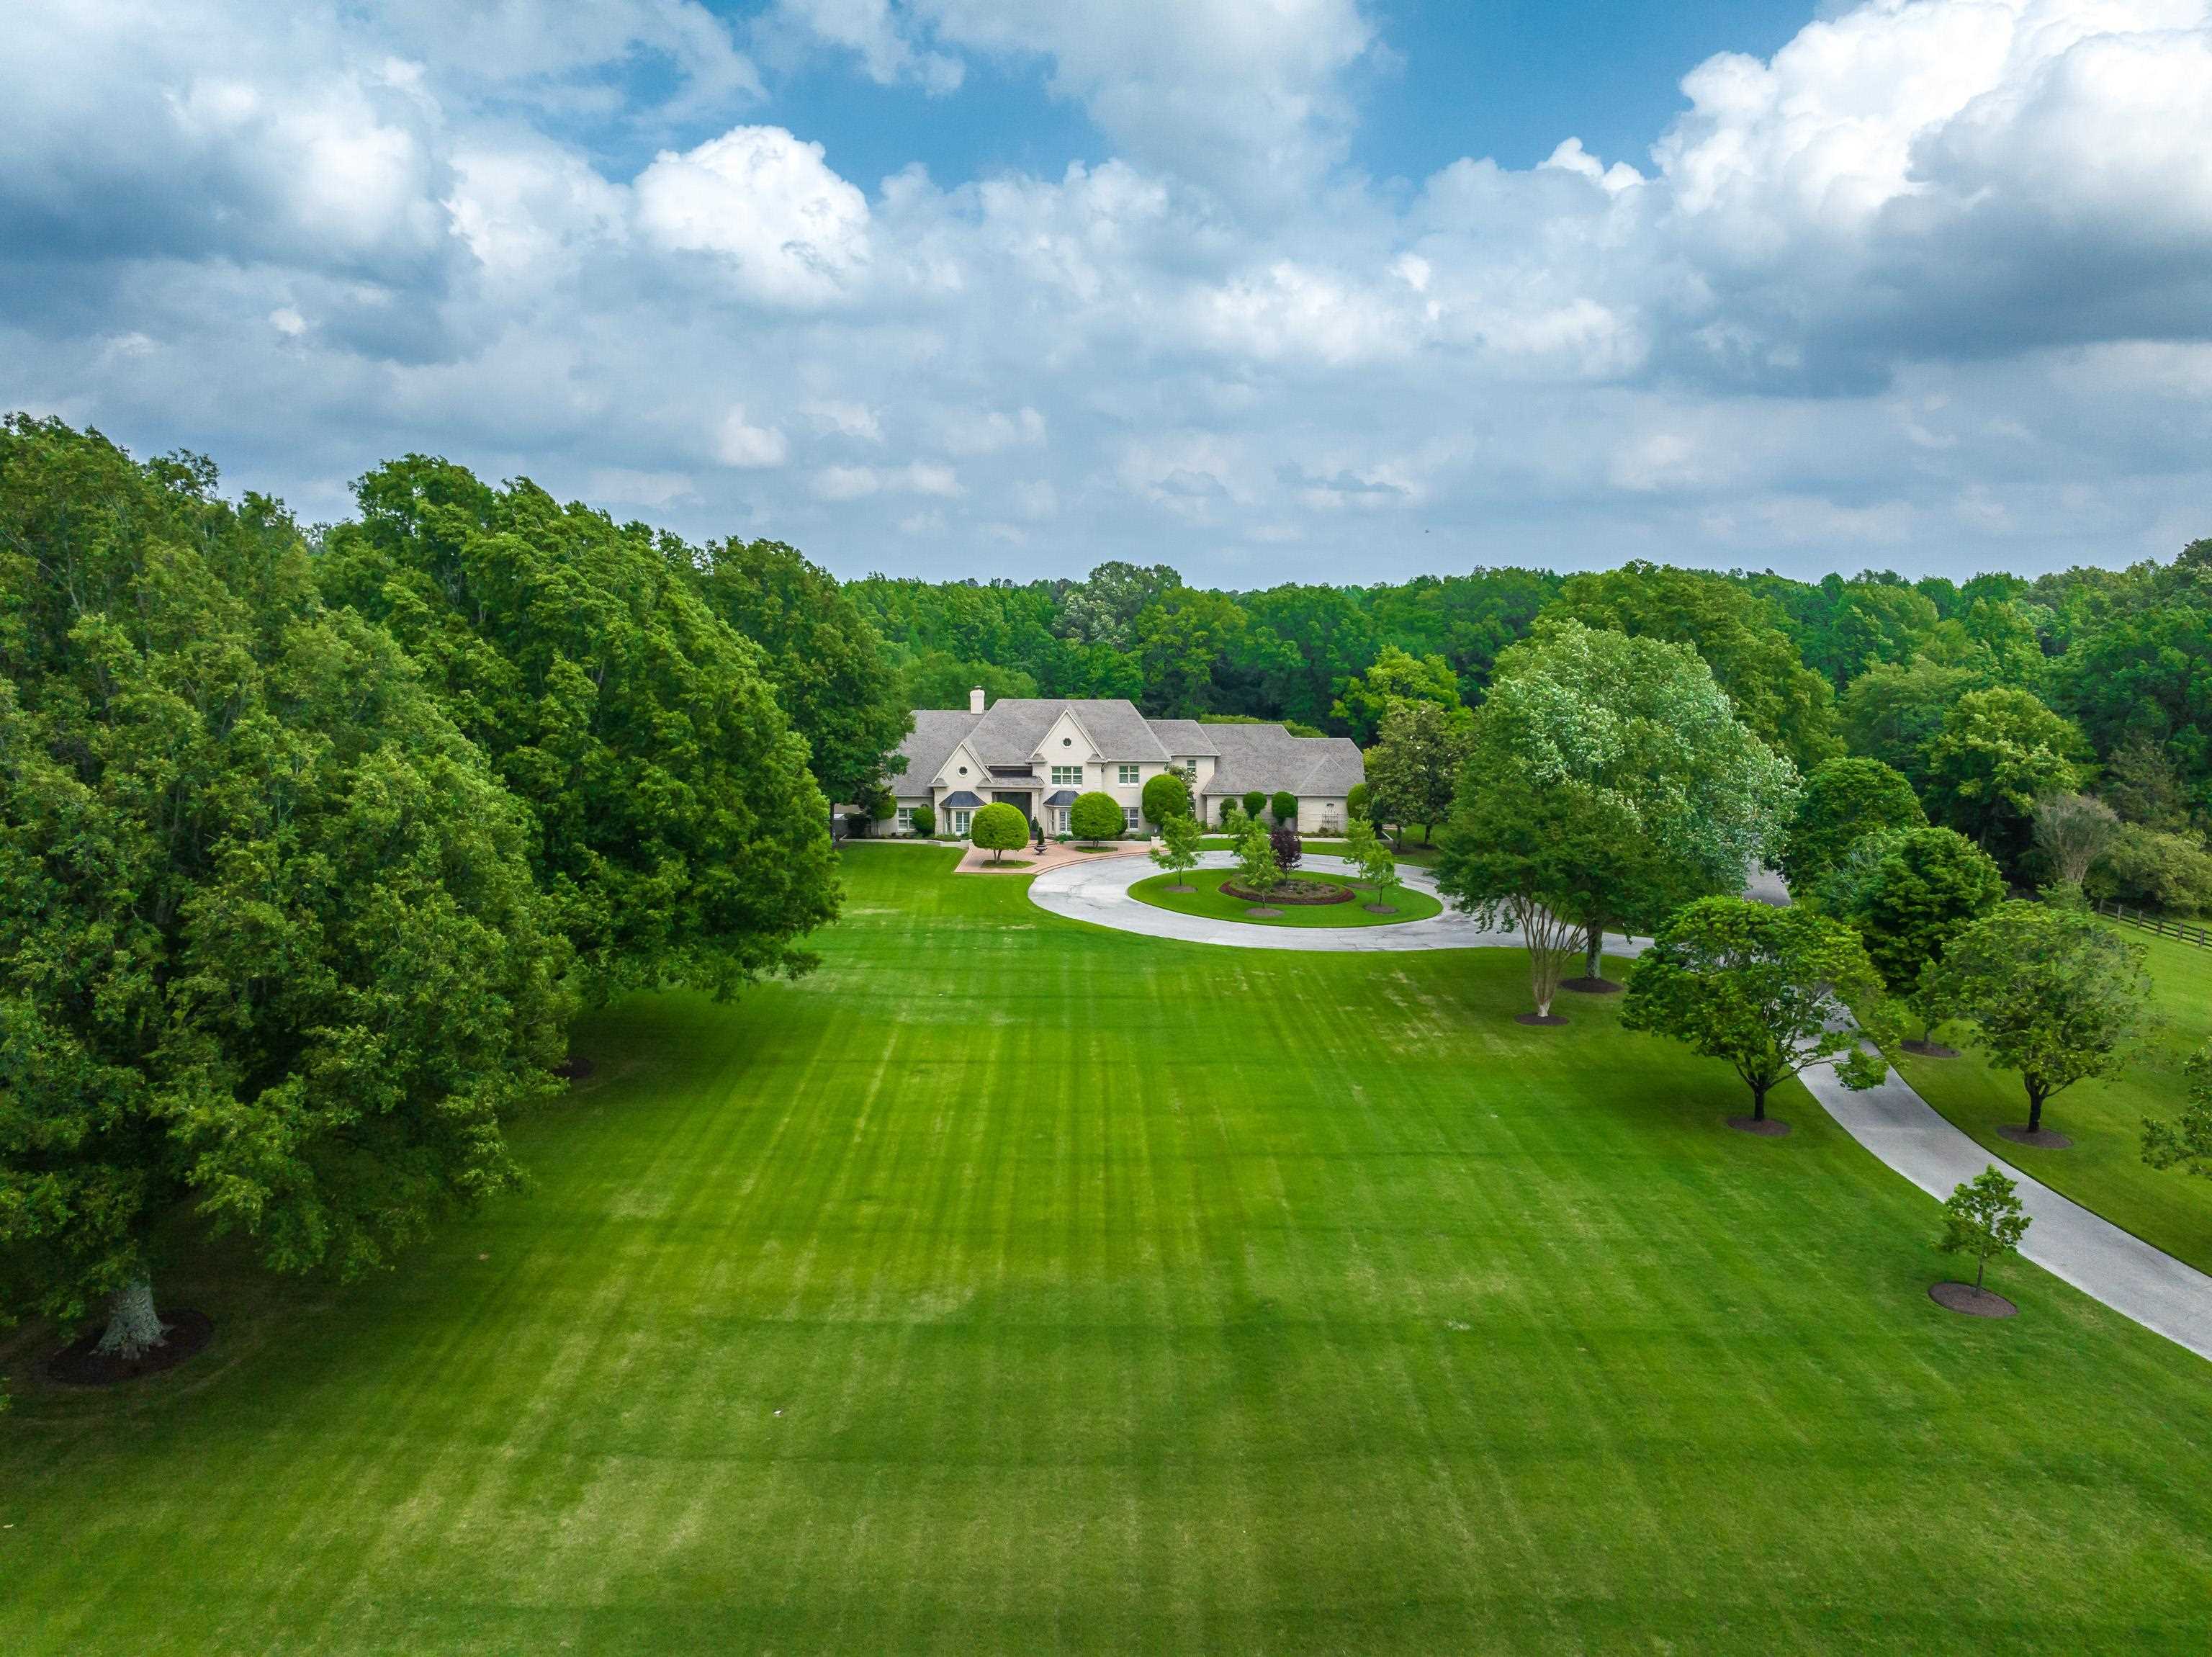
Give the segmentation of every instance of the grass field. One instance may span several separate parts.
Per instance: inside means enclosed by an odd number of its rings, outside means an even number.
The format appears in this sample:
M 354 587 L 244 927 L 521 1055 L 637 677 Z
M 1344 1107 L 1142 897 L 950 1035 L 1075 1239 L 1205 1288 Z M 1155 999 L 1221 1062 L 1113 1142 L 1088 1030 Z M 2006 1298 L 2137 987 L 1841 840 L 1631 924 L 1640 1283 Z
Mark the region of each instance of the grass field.
M 1936 1206 L 1862 1152 L 1794 1087 L 1775 1106 L 1799 1131 L 1776 1142 L 1729 1132 L 1741 1089 L 1722 1068 L 1618 1028 L 1615 1002 L 1576 1001 L 1565 1029 L 1522 1028 L 1525 962 L 1503 950 L 1379 957 L 1223 950 L 1090 929 L 1039 913 L 1019 880 L 940 879 L 953 853 L 860 847 L 846 855 L 850 903 L 817 975 L 719 1007 L 683 996 L 625 1003 L 580 1033 L 599 1074 L 515 1135 L 538 1189 L 444 1232 L 398 1273 L 348 1290 L 277 1286 L 207 1257 L 175 1263 L 165 1291 L 220 1319 L 216 1345 L 171 1376 L 91 1397 L 23 1386 L 1 1431 L 0 1652 L 40 1654 L 1042 1650 L 2203 1653 L 2212 1642 L 2212 1368 L 2021 1264 L 1996 1271 L 2023 1315 L 1984 1324 L 1935 1307 Z
M 1328 905 L 1284 905 L 1277 917 L 1252 917 L 1253 902 L 1221 892 L 1223 881 L 1235 879 L 1236 870 L 1193 870 L 1186 881 L 1195 889 L 1186 893 L 1172 891 L 1179 878 L 1170 874 L 1147 878 L 1129 887 L 1131 898 L 1154 906 L 1181 913 L 1265 926 L 1302 928 L 1342 928 L 1393 924 L 1432 917 L 1442 911 L 1442 904 L 1427 893 L 1409 886 L 1401 888 L 1393 901 L 1394 914 L 1376 915 L 1364 908 L 1374 890 L 1364 883 L 1331 875 L 1296 874 L 1291 878 L 1352 886 L 1364 895 L 1352 901 Z
M 2186 1094 L 2182 1061 L 2212 1039 L 2212 952 L 2124 927 L 2121 935 L 2144 946 L 2162 1026 L 2120 1078 L 2076 1084 L 2047 1104 L 2044 1120 L 2076 1142 L 2069 1149 L 2049 1150 L 2014 1144 L 1996 1133 L 1998 1127 L 2025 1121 L 2025 1097 L 2015 1073 L 1990 1071 L 1971 1049 L 1959 1060 L 1929 1060 L 1903 1055 L 1899 1071 L 1933 1106 L 1979 1142 L 2021 1169 L 2169 1252 L 2212 1272 L 2212 1180 L 2148 1167 L 2140 1159 L 2142 1124 L 2147 1116 L 2172 1116 Z

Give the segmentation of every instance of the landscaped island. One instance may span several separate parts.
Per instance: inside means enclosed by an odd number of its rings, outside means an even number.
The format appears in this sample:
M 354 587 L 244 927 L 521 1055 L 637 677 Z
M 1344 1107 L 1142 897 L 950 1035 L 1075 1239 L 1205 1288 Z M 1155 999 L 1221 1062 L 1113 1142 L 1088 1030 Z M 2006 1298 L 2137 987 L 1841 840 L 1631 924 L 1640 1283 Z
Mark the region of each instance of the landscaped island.
M 1349 877 L 1309 874 L 1288 875 L 1289 896 L 1279 886 L 1267 899 L 1226 889 L 1236 885 L 1238 873 L 1233 869 L 1200 869 L 1186 877 L 1194 891 L 1175 892 L 1176 877 L 1160 874 L 1140 880 L 1129 888 L 1129 895 L 1140 902 L 1182 914 L 1273 926 L 1341 928 L 1386 925 L 1426 918 L 1441 912 L 1442 905 L 1427 892 L 1403 887 L 1393 898 L 1394 912 L 1378 915 L 1367 906 L 1373 892 Z M 1261 906 L 1273 912 L 1255 917 L 1254 908 Z M 1304 896 L 1297 888 L 1311 888 L 1312 897 Z

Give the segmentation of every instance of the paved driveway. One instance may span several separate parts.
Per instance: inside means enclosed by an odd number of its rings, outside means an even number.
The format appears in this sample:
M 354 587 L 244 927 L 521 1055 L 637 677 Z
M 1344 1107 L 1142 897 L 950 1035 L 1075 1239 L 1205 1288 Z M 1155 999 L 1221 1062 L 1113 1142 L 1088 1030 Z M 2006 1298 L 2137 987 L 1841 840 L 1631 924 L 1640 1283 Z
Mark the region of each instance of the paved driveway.
M 1488 947 L 1522 947 L 1524 940 L 1516 929 L 1491 929 L 1451 910 L 1427 919 L 1372 927 L 1329 928 L 1270 927 L 1176 913 L 1139 902 L 1129 895 L 1129 886 L 1159 872 L 1148 858 L 1072 865 L 1041 873 L 1031 881 L 1030 896 L 1042 908 L 1069 918 L 1158 937 L 1238 947 L 1316 952 L 1383 953 Z M 1357 868 L 1343 857 L 1311 854 L 1298 864 L 1302 871 L 1356 875 Z M 1434 877 L 1424 869 L 1401 865 L 1407 886 L 1438 897 Z M 1200 867 L 1211 869 L 1234 867 L 1233 855 L 1217 851 L 1200 854 Z M 1634 953 L 1644 945 L 1617 939 L 1608 940 L 1609 952 Z

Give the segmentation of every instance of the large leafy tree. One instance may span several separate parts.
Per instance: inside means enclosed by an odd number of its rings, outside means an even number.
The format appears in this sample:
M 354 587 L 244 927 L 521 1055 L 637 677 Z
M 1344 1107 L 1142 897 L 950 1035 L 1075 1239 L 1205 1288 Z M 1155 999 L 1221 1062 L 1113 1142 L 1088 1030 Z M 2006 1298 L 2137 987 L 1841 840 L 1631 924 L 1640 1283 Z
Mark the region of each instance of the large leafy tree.
M 698 560 L 687 560 L 711 612 L 760 649 L 777 698 L 792 726 L 808 743 L 808 767 L 830 801 L 860 803 L 882 785 L 913 721 L 880 636 L 829 573 L 781 542 L 732 540 L 709 545 Z
M 2148 1119 L 2143 1125 L 2142 1159 L 2152 1167 L 2162 1169 L 2178 1167 L 2191 1174 L 2212 1179 L 2212 1046 L 2194 1052 L 2185 1067 L 2189 1084 L 2186 1100 L 2179 1114 L 2172 1119 Z
M 1803 791 L 1782 850 L 1779 867 L 1792 892 L 1810 894 L 1862 836 L 1883 830 L 1910 830 L 1925 825 L 1926 816 L 1907 778 L 1879 759 L 1839 756 L 1820 763 L 1805 780 Z
M 1948 941 L 2002 901 L 2006 888 L 2000 869 L 1985 852 L 1951 829 L 1925 827 L 1879 837 L 1879 860 L 1833 904 L 1822 905 L 1856 929 L 1890 994 L 1908 1001 L 1922 1016 L 1923 1041 L 1936 1020 L 1937 1007 L 1919 993 L 1926 971 L 1942 958 Z
M 1644 895 L 1653 862 L 1628 809 L 1617 800 L 1596 797 L 1570 783 L 1535 783 L 1512 768 L 1490 772 L 1480 752 L 1470 765 L 1443 840 L 1437 866 L 1437 886 L 1461 909 L 1491 926 L 1506 923 L 1521 933 L 1528 951 L 1534 1015 L 1547 1020 L 1567 963 L 1594 922 Z M 1664 913 L 1664 896 L 1651 898 L 1654 909 Z
M 836 912 L 826 802 L 805 766 L 805 746 L 777 704 L 758 650 L 710 612 L 682 568 L 642 526 L 621 527 L 580 506 L 562 507 L 527 481 L 494 490 L 457 465 L 415 455 L 372 472 L 356 485 L 361 519 L 329 532 L 322 563 L 326 592 L 392 629 L 464 732 L 476 740 L 532 815 L 533 866 L 575 954 L 587 995 L 679 983 L 723 995 L 760 973 L 802 972 L 813 962 L 799 940 Z
M 1748 871 L 1777 855 L 1800 787 L 1794 766 L 1742 726 L 1705 664 L 1687 646 L 1587 627 L 1571 620 L 1542 622 L 1532 637 L 1502 655 L 1480 716 L 1481 740 L 1492 768 L 1510 764 L 1535 785 L 1572 783 L 1591 799 L 1619 805 L 1649 841 L 1702 891 L 1739 892 Z
M 1340 690 L 1329 711 L 1329 716 L 1362 746 L 1373 741 L 1393 704 L 1401 701 L 1430 702 L 1450 710 L 1462 706 L 1458 679 L 1441 655 L 1417 657 L 1395 646 L 1386 646 L 1364 673 L 1340 681 Z
M 1881 761 L 1905 776 L 1918 791 L 1924 792 L 1928 777 L 1927 750 L 1957 700 L 1977 685 L 1972 672 L 1916 657 L 1906 663 L 1879 663 L 1851 681 L 1839 704 L 1841 731 L 1850 753 Z
M 1574 618 L 1588 625 L 1691 646 L 1708 665 L 1749 730 L 1805 770 L 1841 750 L 1833 734 L 1833 690 L 1823 675 L 1808 669 L 1767 601 L 1741 583 L 1712 573 L 1654 565 L 1639 560 L 1611 570 L 1571 576 L 1547 614 Z
M 2029 1105 L 2027 1132 L 2039 1132 L 2046 1101 L 2079 1081 L 2116 1075 L 2146 1025 L 2150 1002 L 2142 948 L 2081 909 L 2016 901 L 2005 903 L 1952 939 L 1928 977 L 1927 995 L 1945 1016 L 1969 1022 L 1993 1067 L 2019 1073 Z
M 1877 1036 L 1888 1029 L 1881 1014 L 1881 982 L 1855 933 L 1836 921 L 1800 907 L 1776 909 L 1741 898 L 1711 896 L 1678 911 L 1634 966 L 1622 1016 L 1623 1027 L 1671 1037 L 1732 1066 L 1753 1095 L 1753 1122 L 1765 1121 L 1765 1100 L 1774 1087 L 1814 1064 L 1832 1061 L 1846 1086 L 1862 1089 L 1879 1084 L 1887 1071 L 1878 1052 L 1867 1051 L 1842 1008 L 1856 1005 Z
M 140 466 L 95 435 L 14 420 L 0 436 L 0 1302 L 76 1322 L 108 1301 L 107 1349 L 131 1355 L 163 1335 L 151 1287 L 173 1218 L 245 1235 L 270 1267 L 352 1275 L 383 1264 L 440 1215 L 514 1183 L 501 1118 L 547 1089 L 563 1044 L 562 947 L 531 879 L 529 823 L 380 628 L 320 601 L 308 551 L 281 509 L 252 495 L 234 511 L 215 498 L 211 468 L 164 460 Z
M 1451 809 L 1458 773 L 1471 752 L 1473 725 L 1464 709 L 1449 709 L 1431 701 L 1396 701 L 1382 719 L 1378 741 L 1364 756 L 1370 811 L 1379 821 L 1401 826 L 1419 825 L 1426 839 Z
M 2041 796 L 2078 790 L 2088 751 L 2077 728 L 2023 689 L 1999 687 L 1967 692 L 1953 705 L 1927 749 L 1930 814 L 1974 839 L 2010 868 L 2025 847 L 2035 802 Z

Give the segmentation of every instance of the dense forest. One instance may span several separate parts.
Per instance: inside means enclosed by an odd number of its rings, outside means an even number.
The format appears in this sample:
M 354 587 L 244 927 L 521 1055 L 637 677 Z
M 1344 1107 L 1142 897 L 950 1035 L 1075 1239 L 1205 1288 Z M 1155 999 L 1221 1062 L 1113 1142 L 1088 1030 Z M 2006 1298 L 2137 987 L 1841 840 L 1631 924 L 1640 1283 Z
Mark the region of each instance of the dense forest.
M 1559 780 L 1549 747 L 1610 719 L 1534 856 L 1575 841 L 1620 897 L 1585 892 L 1592 935 L 1773 855 L 1841 868 L 1837 905 L 1859 901 L 1845 840 L 1878 828 L 1885 877 L 1927 883 L 1942 858 L 2021 886 L 2046 880 L 2177 913 L 2212 911 L 2212 540 L 2123 570 L 1910 582 L 1886 572 L 1816 582 L 1635 564 L 1571 577 L 1511 568 L 1366 586 L 1288 585 L 1239 594 L 1190 587 L 1169 566 L 1103 565 L 1082 581 L 933 583 L 877 576 L 844 584 L 781 542 L 700 543 L 418 455 L 369 472 L 347 522 L 303 528 L 273 499 L 223 496 L 212 463 L 186 454 L 138 462 L 97 433 L 16 416 L 0 425 L 0 1304 L 78 1322 L 104 1300 L 125 1343 L 151 1331 L 158 1220 L 189 1197 L 209 1228 L 246 1233 L 271 1267 L 353 1273 L 383 1264 L 434 1217 L 514 1183 L 499 1124 L 557 1085 L 574 1009 L 640 988 L 715 994 L 811 966 L 807 937 L 839 912 L 830 806 L 881 807 L 909 710 L 991 694 L 1129 697 L 1154 716 L 1281 721 L 1369 746 L 1369 813 L 1381 826 L 1429 828 L 1481 806 L 1481 770 Z M 2059 808 L 2092 832 L 2080 869 L 2047 868 Z M 1591 800 L 1636 826 L 1607 835 Z

